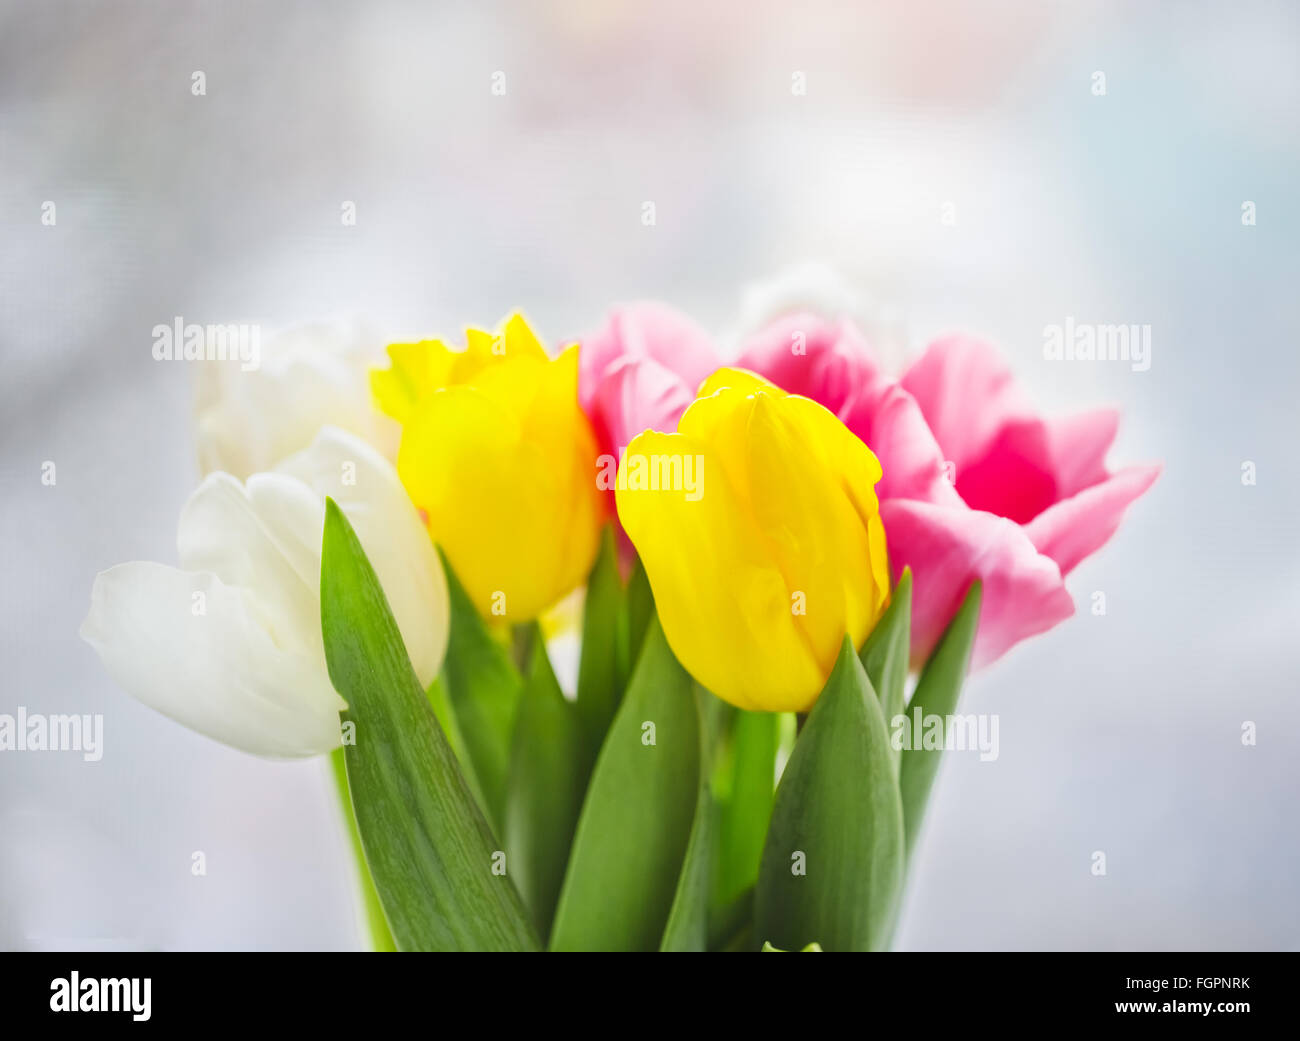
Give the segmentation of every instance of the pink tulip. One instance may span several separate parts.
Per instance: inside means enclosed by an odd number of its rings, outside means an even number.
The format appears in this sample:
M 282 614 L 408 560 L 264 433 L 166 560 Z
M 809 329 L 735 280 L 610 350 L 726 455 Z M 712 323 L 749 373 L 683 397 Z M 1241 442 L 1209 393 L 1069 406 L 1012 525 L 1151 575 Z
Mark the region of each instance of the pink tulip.
M 689 318 L 660 303 L 644 302 L 615 307 L 602 331 L 581 339 L 579 359 L 579 401 L 593 423 L 600 451 L 616 456 L 640 432 L 648 428 L 671 433 L 701 382 L 721 364 L 710 337 Z
M 1124 509 L 1153 483 L 1160 465 L 1133 466 L 1111 473 L 1104 460 L 1117 431 L 1118 413 L 1105 409 L 1053 421 L 1039 417 L 1013 382 L 1011 371 L 993 348 L 969 337 L 951 336 L 935 342 L 897 381 L 882 373 L 854 326 L 809 315 L 791 315 L 767 327 L 744 347 L 738 364 L 768 378 L 786 390 L 813 398 L 836 413 L 879 456 L 884 474 L 878 490 L 895 575 L 908 565 L 914 576 L 912 631 L 914 661 L 927 657 L 973 578 L 983 580 L 983 602 L 972 667 L 986 666 L 1023 639 L 1049 629 L 1074 613 L 1063 579 L 1079 562 L 1102 546 L 1118 528 Z

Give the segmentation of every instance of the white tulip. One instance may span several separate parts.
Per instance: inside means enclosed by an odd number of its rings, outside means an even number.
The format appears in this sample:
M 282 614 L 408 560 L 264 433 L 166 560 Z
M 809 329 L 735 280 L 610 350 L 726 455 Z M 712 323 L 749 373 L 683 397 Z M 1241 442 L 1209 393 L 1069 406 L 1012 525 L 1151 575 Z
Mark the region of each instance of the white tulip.
M 382 341 L 357 322 L 337 321 L 296 325 L 269 334 L 260 340 L 257 368 L 246 370 L 240 365 L 211 360 L 197 364 L 196 431 L 200 468 L 204 474 L 223 470 L 242 480 L 255 473 L 271 470 L 284 458 L 309 446 L 322 426 L 332 425 L 358 435 L 393 460 L 400 434 L 398 424 L 372 407 L 369 368 L 383 362 Z
M 384 589 L 420 681 L 427 686 L 440 669 L 448 636 L 449 606 L 444 572 L 427 532 L 390 463 L 360 439 L 336 428 L 325 428 L 307 449 L 285 460 L 274 472 L 253 474 L 244 485 L 227 473 L 210 474 L 185 504 L 178 529 L 179 569 L 150 562 L 123 563 L 97 575 L 81 636 L 96 650 L 114 681 L 134 697 L 184 725 L 237 748 L 268 757 L 296 757 L 323 753 L 341 745 L 339 712 L 346 707 L 328 678 L 320 625 L 319 585 L 325 494 L 333 498 L 351 522 Z

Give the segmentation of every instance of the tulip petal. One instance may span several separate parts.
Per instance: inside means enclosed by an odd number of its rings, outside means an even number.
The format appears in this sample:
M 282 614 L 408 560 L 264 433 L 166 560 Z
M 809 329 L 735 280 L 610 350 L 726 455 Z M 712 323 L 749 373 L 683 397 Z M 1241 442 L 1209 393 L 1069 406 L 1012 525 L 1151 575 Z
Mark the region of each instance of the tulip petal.
M 733 457 L 717 441 L 706 442 L 685 434 L 644 432 L 629 445 L 624 467 L 639 457 L 701 458 L 702 494 L 694 501 L 684 489 L 626 487 L 621 473 L 616 498 L 620 518 L 643 560 L 666 637 L 679 660 L 705 687 L 739 707 L 772 710 L 803 710 L 814 700 L 824 680 L 821 668 L 793 622 L 791 593 L 770 554 L 767 540 L 756 526 L 748 504 L 748 490 L 739 490 L 725 461 Z M 687 413 L 703 416 L 700 405 L 711 399 L 700 399 Z
M 1013 422 L 1034 420 L 1034 411 L 1015 383 L 1010 367 L 994 347 L 973 337 L 958 334 L 942 338 L 931 344 L 903 375 L 900 384 L 917 402 L 946 458 L 956 465 L 958 476 L 984 454 L 1005 426 Z
M 1048 447 L 1059 496 L 1064 499 L 1102 481 L 1108 476 L 1104 460 L 1118 432 L 1119 412 L 1112 408 L 1104 408 L 1046 421 Z
M 501 333 L 506 353 L 515 356 L 521 355 L 545 362 L 549 357 L 544 347 L 521 313 L 515 312 L 510 315 L 503 324 Z
M 516 314 L 507 319 L 499 336 L 470 328 L 467 349 L 457 355 L 442 349 L 443 356 L 456 359 L 441 377 L 445 383 L 427 391 L 407 414 L 398 455 L 398 473 L 414 504 L 425 513 L 430 533 L 446 554 L 479 612 L 522 622 L 532 620 L 581 583 L 595 558 L 605 501 L 596 483 L 599 465 L 592 428 L 577 403 L 578 351 L 575 345 L 551 361 L 523 318 Z
M 596 484 L 596 450 L 590 428 L 576 405 L 576 355 L 571 350 L 551 364 L 522 359 L 482 371 L 472 386 L 453 386 L 433 394 L 406 425 L 397 468 L 414 503 L 426 511 L 430 534 L 444 550 L 480 613 L 492 617 L 496 594 L 505 594 L 504 618 L 528 621 L 583 581 L 596 555 L 603 505 Z
M 379 347 L 370 331 L 359 322 L 323 322 L 297 325 L 261 336 L 256 369 L 226 361 L 207 361 L 196 365 L 196 439 L 201 472 L 225 471 L 242 480 L 254 473 L 269 470 L 282 458 L 307 446 L 323 424 L 333 424 L 355 433 L 386 452 L 395 452 L 398 437 L 394 423 L 373 409 L 365 373 Z
M 944 454 L 925 420 L 916 401 L 897 384 L 886 381 L 859 396 L 839 415 L 846 426 L 872 448 L 881 464 L 882 477 L 876 492 L 880 498 L 912 498 L 947 505 L 958 505 L 959 497 L 947 475 Z
M 1019 525 L 986 512 L 903 500 L 882 502 L 881 516 L 889 536 L 891 557 L 896 573 L 909 566 L 913 574 L 912 654 L 914 663 L 924 661 L 956 611 L 973 579 L 983 580 L 983 600 L 972 668 L 978 669 L 994 661 L 1019 641 L 1051 628 L 1072 614 L 1074 606 L 1055 561 L 1039 553 Z
M 865 340 L 852 323 L 845 321 L 832 322 L 812 314 L 793 314 L 771 324 L 744 346 L 736 366 L 754 371 L 790 393 L 808 397 L 828 408 L 858 437 L 869 445 L 880 461 L 884 473 L 877 491 L 881 498 L 913 498 L 955 505 L 958 497 L 945 475 L 944 456 L 915 399 L 881 371 Z
M 541 449 L 523 441 L 518 418 L 476 388 L 456 386 L 438 392 L 407 422 L 398 456 L 398 471 L 415 504 L 425 511 L 433 540 L 441 545 L 480 613 L 491 618 L 495 594 L 504 593 L 506 617 L 525 619 L 548 605 L 537 601 L 536 565 L 525 561 L 545 560 L 548 517 L 534 515 L 535 504 L 554 501 L 561 489 L 548 470 Z
M 214 473 L 207 477 L 182 508 L 177 537 L 180 567 L 184 570 L 212 572 L 227 585 L 257 592 L 251 604 L 278 643 L 323 657 L 318 621 L 319 569 L 319 542 L 324 520 L 324 503 L 300 482 L 282 474 L 256 474 L 245 486 L 226 473 Z
M 994 348 L 973 338 L 956 334 L 934 342 L 896 384 L 881 372 L 862 337 L 847 322 L 794 313 L 771 324 L 745 346 L 736 364 L 770 379 L 788 392 L 813 398 L 831 410 L 874 451 L 884 472 L 877 486 L 895 570 L 911 562 L 917 571 L 916 606 L 919 648 L 931 646 L 969 576 L 984 573 L 988 607 L 975 657 L 977 666 L 993 660 L 1017 639 L 1048 628 L 1071 611 L 1059 577 L 1111 536 L 1123 507 L 1151 483 L 1147 477 L 1128 477 L 1113 486 L 1104 461 L 1117 429 L 1117 413 L 1106 408 L 1058 420 L 1041 419 L 1015 383 L 1009 366 Z M 1022 617 L 1001 606 L 999 589 L 986 573 L 999 558 L 1013 565 L 1003 584 L 1010 590 L 1027 586 L 1030 598 Z M 922 578 L 920 558 L 929 551 L 940 555 L 935 574 Z M 1019 536 L 989 526 L 997 519 L 1028 528 Z M 944 573 L 949 555 L 962 564 L 957 575 Z M 1061 566 L 1053 576 L 1035 546 Z
M 831 673 L 846 632 L 856 647 L 860 647 L 887 603 L 889 585 L 883 528 L 879 528 L 878 507 L 873 490 L 881 469 L 872 452 L 823 407 L 802 396 L 777 399 L 762 392 L 754 396 L 754 408 L 745 427 L 753 512 L 790 590 L 805 593 L 804 612 L 794 620 L 806 637 L 823 676 Z
M 595 391 L 591 412 L 601 450 L 613 454 L 630 443 L 631 439 L 644 430 L 674 432 L 683 413 L 693 399 L 692 392 L 679 376 L 655 360 L 647 358 L 626 358 L 613 365 Z
M 458 355 L 450 351 L 439 339 L 390 344 L 387 349 L 390 366 L 385 369 L 375 369 L 370 372 L 371 389 L 378 409 L 401 423 L 405 423 L 423 398 L 448 382 L 449 373 Z
M 981 455 L 956 473 L 956 489 L 971 508 L 992 512 L 1025 525 L 1054 504 L 1106 478 L 1105 455 L 1117 431 L 1118 415 L 1114 410 L 1099 410 L 1048 422 L 1035 417 L 1008 422 Z
M 285 460 L 276 471 L 295 478 L 314 492 L 314 501 L 319 505 L 327 495 L 337 503 L 348 518 L 380 580 L 420 682 L 427 687 L 437 675 L 445 654 L 449 624 L 449 602 L 445 577 L 433 543 L 391 464 L 365 442 L 337 428 L 324 428 L 310 448 Z M 313 527 L 296 529 L 311 537 L 312 570 L 319 572 L 320 541 L 317 526 L 323 526 L 323 510 Z
M 1159 464 L 1128 467 L 1069 498 L 1057 503 L 1039 515 L 1025 527 L 1026 534 L 1038 551 L 1055 561 L 1064 575 L 1107 542 L 1117 529 L 1125 509 L 1152 485 L 1162 469 Z
M 806 312 L 787 315 L 773 322 L 742 346 L 736 367 L 755 371 L 790 393 L 810 397 L 837 414 L 851 406 L 863 389 L 874 385 L 882 374 L 863 336 L 851 322 L 834 321 Z
M 966 461 L 956 472 L 956 488 L 961 497 L 972 509 L 993 513 L 1021 524 L 1026 523 L 1056 501 L 1058 493 L 1056 480 L 1050 462 L 1046 428 L 1039 419 L 1009 422 L 981 454 Z
M 658 441 L 664 453 L 692 451 L 707 459 L 709 494 L 716 494 L 718 474 L 730 499 L 725 505 L 732 512 L 712 518 L 720 532 L 740 524 L 751 536 L 745 551 L 747 565 L 765 574 L 766 613 L 785 639 L 791 629 L 805 643 L 803 657 L 815 662 L 815 677 L 802 667 L 783 676 L 769 698 L 770 681 L 734 695 L 703 680 L 714 692 L 742 707 L 805 708 L 812 703 L 833 665 L 846 632 L 858 646 L 887 604 L 889 585 L 885 537 L 873 488 L 882 471 L 873 453 L 826 409 L 808 398 L 789 395 L 752 371 L 725 368 L 708 377 L 678 426 L 685 443 Z M 653 580 L 657 565 L 623 514 L 624 494 L 619 492 L 619 513 Z M 685 639 L 677 627 L 678 617 L 656 596 L 670 641 Z M 679 550 L 688 563 L 704 544 L 704 540 Z M 709 631 L 706 624 L 691 631 L 696 640 Z M 772 606 L 778 597 L 784 606 L 779 619 Z M 705 558 L 716 565 L 723 547 Z M 763 698 L 755 703 L 747 700 L 757 690 Z M 696 523 L 706 513 L 696 504 Z M 714 534 L 713 540 L 729 542 L 725 535 Z
M 602 331 L 582 339 L 579 396 L 583 409 L 591 415 L 596 411 L 602 383 L 625 361 L 652 361 L 662 370 L 675 375 L 689 395 L 718 364 L 717 352 L 709 335 L 687 316 L 659 302 L 643 301 L 614 309 Z M 616 413 L 606 413 L 612 425 L 628 429 L 631 424 Z
M 784 398 L 790 396 L 788 392 L 757 372 L 738 367 L 723 367 L 710 374 L 700 385 L 697 393 L 700 400 L 713 398 L 721 391 L 739 391 L 746 395 L 758 392 L 766 393 L 775 398 Z M 713 406 L 706 406 L 696 412 L 727 414 L 731 409 L 714 410 Z
M 325 428 L 310 447 L 284 461 L 280 472 L 253 474 L 244 485 L 226 473 L 210 474 L 185 504 L 177 532 L 181 570 L 150 563 L 123 564 L 98 576 L 82 636 L 96 648 L 113 678 L 133 696 L 194 729 L 243 750 L 270 757 L 319 754 L 339 745 L 338 710 L 343 706 L 327 679 L 319 616 L 320 549 L 326 492 L 342 498 L 383 567 L 386 596 L 403 619 L 405 638 L 422 683 L 428 684 L 439 671 L 447 637 L 446 589 L 441 568 L 419 518 L 386 459 L 361 439 L 336 428 Z
M 1049 507 L 1106 478 L 1105 456 L 1117 432 L 1118 414 L 1112 409 L 1100 409 L 1055 420 L 1042 420 L 1015 382 L 1009 365 L 991 345 L 967 336 L 950 336 L 933 343 L 905 374 L 901 385 L 916 398 L 938 441 L 956 467 L 956 488 L 967 505 L 1027 524 Z
M 321 660 L 298 648 L 279 646 L 264 627 L 251 593 L 228 585 L 210 573 L 184 571 L 151 562 L 132 562 L 109 569 L 96 577 L 89 613 L 79 633 L 98 653 L 114 681 L 144 703 L 184 725 L 244 751 L 270 757 L 298 757 L 323 753 L 341 744 L 338 712 L 346 707 L 327 680 Z

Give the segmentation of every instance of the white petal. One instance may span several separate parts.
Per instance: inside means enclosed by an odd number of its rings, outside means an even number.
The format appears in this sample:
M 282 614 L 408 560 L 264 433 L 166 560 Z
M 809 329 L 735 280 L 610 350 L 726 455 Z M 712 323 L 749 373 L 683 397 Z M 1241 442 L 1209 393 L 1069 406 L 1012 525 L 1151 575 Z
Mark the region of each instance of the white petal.
M 242 588 L 252 594 L 250 606 L 278 644 L 305 652 L 322 652 L 319 617 L 319 555 L 324 513 L 323 501 L 301 482 L 280 474 L 253 475 L 246 487 L 226 473 L 209 475 L 183 506 L 178 531 L 179 562 L 182 570 L 214 573 L 227 586 Z
M 338 712 L 346 706 L 329 683 L 323 656 L 277 645 L 261 624 L 247 592 L 227 586 L 212 574 L 182 571 L 150 562 L 132 562 L 109 569 L 96 577 L 90 611 L 79 632 L 95 648 L 115 682 L 133 696 L 184 725 L 237 748 L 262 756 L 297 757 L 323 753 L 341 744 Z
M 259 367 L 245 372 L 238 363 L 206 362 L 199 365 L 196 425 L 201 469 L 206 473 L 221 470 L 243 479 L 255 472 L 270 470 L 281 459 L 308 446 L 321 427 L 330 423 L 354 432 L 393 456 L 397 445 L 397 429 L 393 421 L 377 412 L 371 404 L 368 369 L 380 360 L 380 339 L 356 322 L 325 322 L 292 327 L 261 337 Z
M 449 605 L 444 573 L 430 537 L 390 462 L 362 440 L 337 428 L 324 428 L 308 449 L 282 462 L 276 474 L 291 475 L 308 485 L 323 502 L 324 495 L 333 498 L 351 522 L 384 590 L 420 681 L 427 687 L 441 667 L 448 637 Z

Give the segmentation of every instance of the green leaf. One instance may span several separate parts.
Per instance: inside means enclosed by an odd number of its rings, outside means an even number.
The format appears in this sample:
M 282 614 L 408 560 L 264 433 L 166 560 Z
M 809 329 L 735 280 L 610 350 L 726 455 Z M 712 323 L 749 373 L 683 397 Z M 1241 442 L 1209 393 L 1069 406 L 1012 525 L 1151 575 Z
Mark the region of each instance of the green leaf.
M 342 718 L 355 724 L 356 743 L 344 745 L 347 778 L 365 857 L 395 943 L 400 950 L 535 950 L 538 945 L 520 898 L 508 876 L 493 874 L 493 854 L 498 848 L 411 665 L 384 593 L 350 524 L 332 500 L 327 500 L 321 564 L 321 625 L 330 680 L 349 707 Z
M 657 621 L 652 621 L 631 683 L 605 739 L 590 782 L 573 845 L 550 941 L 551 950 L 655 950 L 659 945 L 673 902 L 699 796 L 699 724 L 691 679 L 673 655 Z
M 715 908 L 728 904 L 755 883 L 771 813 L 776 785 L 775 764 L 779 735 L 780 716 L 776 713 L 735 710 L 731 723 L 728 744 L 713 778 L 719 809 L 717 857 L 713 902 Z
M 622 666 L 622 685 L 625 690 L 640 655 L 649 623 L 655 612 L 653 597 L 647 575 L 641 560 L 637 556 L 625 591 L 626 651 Z
M 728 904 L 710 909 L 708 949 L 712 951 L 752 951 L 752 944 L 748 942 L 752 931 L 753 921 L 754 891 L 751 886 Z
M 902 809 L 883 713 L 860 660 L 846 636 L 836 667 L 809 715 L 778 786 L 756 890 L 755 938 L 787 951 L 816 942 L 829 951 L 879 950 L 886 942 L 902 880 L 904 843 Z
M 701 771 L 704 778 L 715 781 L 719 778 L 727 780 L 724 768 L 728 758 L 733 719 L 738 709 L 714 695 L 695 680 L 693 685 L 700 722 L 701 746 Z M 716 800 L 717 791 L 715 787 L 714 794 Z
M 662 952 L 702 952 L 708 950 L 710 884 L 713 865 L 714 804 L 708 784 L 704 783 L 700 787 L 693 825 L 672 907 L 660 946 Z
M 764 953 L 783 953 L 788 951 L 778 948 L 765 941 L 761 950 Z M 813 942 L 801 949 L 800 952 L 821 952 L 823 950 L 819 944 Z
M 546 938 L 550 928 L 583 798 L 586 772 L 582 764 L 583 738 L 575 705 L 564 698 L 548 658 L 544 641 L 539 632 L 533 641 L 532 663 L 519 708 L 514 737 L 506 809 L 505 843 L 512 875 L 541 937 Z
M 366 862 L 351 795 L 348 785 L 344 747 L 339 747 L 331 753 L 331 770 L 336 783 L 341 809 L 344 816 L 358 874 L 358 883 L 362 904 L 362 911 L 372 950 L 378 952 L 391 952 L 396 950 L 372 876 Z
M 510 651 L 490 632 L 443 553 L 442 559 L 447 578 L 451 611 L 449 636 L 444 672 L 448 697 L 491 822 L 498 831 L 503 830 L 506 790 L 515 715 L 524 682 L 511 661 Z
M 910 568 L 905 568 L 892 594 L 890 605 L 866 641 L 860 656 L 872 685 L 880 699 L 883 715 L 887 724 L 904 711 L 906 704 L 906 680 L 909 669 L 912 578 Z
M 607 526 L 603 533 L 600 551 L 588 581 L 585 603 L 576 701 L 584 739 L 588 765 L 594 762 L 622 696 L 626 675 L 620 676 L 619 661 L 626 653 L 624 595 L 618 570 L 617 550 L 612 526 Z
M 978 625 L 981 600 L 981 584 L 976 580 L 969 589 L 962 603 L 921 672 L 909 709 L 909 714 L 914 720 L 918 709 L 922 720 L 933 715 L 944 717 L 946 738 L 946 717 L 954 713 L 967 672 Z M 911 747 L 901 753 L 899 779 L 906 829 L 906 849 L 909 856 L 915 844 L 930 792 L 941 761 L 942 749 L 925 750 L 914 724 Z
M 478 784 L 477 777 L 455 714 L 448 698 L 444 676 L 440 673 L 427 688 L 426 695 L 466 779 L 480 807 L 485 808 L 487 803 Z

